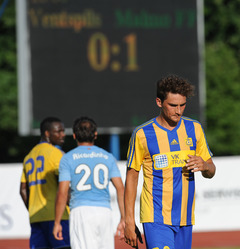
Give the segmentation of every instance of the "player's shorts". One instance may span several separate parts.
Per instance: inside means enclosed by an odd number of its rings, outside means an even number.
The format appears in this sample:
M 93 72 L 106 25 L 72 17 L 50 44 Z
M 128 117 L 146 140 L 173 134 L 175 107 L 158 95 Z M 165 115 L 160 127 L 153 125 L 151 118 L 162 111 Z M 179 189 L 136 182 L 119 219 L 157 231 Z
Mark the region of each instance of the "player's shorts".
M 105 207 L 89 206 L 78 206 L 80 207 L 73 208 L 70 213 L 70 241 L 72 249 L 90 249 L 88 248 L 94 249 L 98 248 L 105 249 L 114 249 L 114 234 L 112 222 L 112 214 L 111 209 Z
M 143 223 L 143 226 L 146 244 L 147 245 L 147 249 L 191 249 L 192 239 L 192 225 L 188 226 L 171 226 L 158 223 L 154 222 L 156 223 Z
M 31 224 L 30 249 L 54 248 L 54 249 L 57 248 L 70 247 L 69 228 L 69 221 L 67 220 L 62 220 L 61 223 L 63 231 L 63 240 L 56 240 L 53 235 L 53 231 L 54 221 L 49 221 L 32 223 Z

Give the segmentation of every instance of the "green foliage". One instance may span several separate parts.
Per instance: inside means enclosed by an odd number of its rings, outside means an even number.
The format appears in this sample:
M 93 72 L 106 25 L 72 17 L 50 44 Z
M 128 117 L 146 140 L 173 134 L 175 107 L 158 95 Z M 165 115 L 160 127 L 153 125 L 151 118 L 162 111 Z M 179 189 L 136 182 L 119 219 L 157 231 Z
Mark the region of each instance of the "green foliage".
M 213 1 L 205 1 L 205 20 L 206 54 L 206 62 L 207 102 L 206 114 L 207 120 L 207 127 L 206 132 L 209 145 L 215 156 L 234 155 L 240 154 L 240 145 L 239 141 L 240 137 L 240 72 L 240 58 L 239 54 L 240 48 L 240 16 L 238 12 L 240 5 L 240 0 L 233 1 L 223 0 L 215 0 Z
M 6 8 L 0 20 L 0 97 L 0 130 L 16 130 L 17 126 L 17 88 L 16 65 L 16 35 L 15 12 L 15 1 L 10 1 Z
M 240 5 L 240 0 L 236 0 L 232 1 L 228 0 L 213 0 L 211 1 L 204 1 L 205 7 L 205 29 L 206 33 L 205 37 L 207 42 L 212 42 L 221 41 L 231 48 L 235 51 L 237 56 L 239 56 L 240 46 L 240 17 L 239 13 Z
M 206 68 L 207 90 L 207 135 L 209 144 L 215 155 L 232 155 L 240 153 L 240 145 L 239 141 L 240 135 L 240 97 L 239 99 L 240 91 L 240 86 L 239 82 L 240 76 L 239 66 L 235 56 L 233 50 L 223 43 L 221 41 L 206 45 Z
M 0 20 L 0 118 L 0 154 L 1 162 L 12 162 L 17 161 L 16 158 L 21 155 L 21 151 L 25 148 L 20 142 L 20 138 L 17 134 L 17 89 L 16 56 L 17 58 L 16 49 L 16 33 L 15 10 L 15 1 L 9 1 L 2 16 Z

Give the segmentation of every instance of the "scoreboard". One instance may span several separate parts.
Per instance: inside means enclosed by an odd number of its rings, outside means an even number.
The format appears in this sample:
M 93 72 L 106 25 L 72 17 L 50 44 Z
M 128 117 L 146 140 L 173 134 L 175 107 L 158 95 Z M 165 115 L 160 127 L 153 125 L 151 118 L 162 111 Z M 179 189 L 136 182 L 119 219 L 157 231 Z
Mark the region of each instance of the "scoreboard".
M 201 39 L 199 35 L 199 8 L 196 0 L 151 0 L 147 1 L 139 0 L 123 0 L 119 1 L 105 0 L 24 0 L 25 4 L 18 5 L 19 81 L 19 131 L 21 135 L 33 133 L 39 126 L 41 120 L 47 116 L 57 116 L 63 120 L 67 128 L 71 128 L 74 119 L 80 116 L 90 116 L 95 120 L 102 131 L 109 133 L 114 126 L 120 132 L 130 131 L 134 127 L 159 114 L 155 101 L 156 95 L 156 82 L 162 77 L 169 74 L 176 74 L 186 78 L 195 86 L 196 94 L 189 102 L 184 114 L 200 120 L 201 100 L 201 73 L 199 69 L 201 61 L 200 47 Z

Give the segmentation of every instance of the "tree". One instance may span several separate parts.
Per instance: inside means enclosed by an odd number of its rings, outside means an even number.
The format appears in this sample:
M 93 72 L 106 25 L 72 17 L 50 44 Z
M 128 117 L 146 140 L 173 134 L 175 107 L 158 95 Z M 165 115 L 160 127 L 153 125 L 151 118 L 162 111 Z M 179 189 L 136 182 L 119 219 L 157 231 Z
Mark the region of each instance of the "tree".
M 207 122 L 207 128 L 206 132 L 209 144 L 215 155 L 219 156 L 228 155 L 235 155 L 240 153 L 240 146 L 239 142 L 240 134 L 240 116 L 239 112 L 240 108 L 240 85 L 239 80 L 240 73 L 239 69 L 240 63 L 240 38 L 239 34 L 240 28 L 240 17 L 238 12 L 240 5 L 240 1 L 218 0 L 214 0 L 212 1 L 205 1 L 205 28 L 206 50 L 206 60 L 207 106 L 206 110 Z
M 0 21 L 0 79 L 0 96 L 1 94 L 0 103 L 0 128 L 1 132 L 4 130 L 16 130 L 17 126 L 17 90 L 16 67 L 16 34 L 15 11 L 15 1 L 10 1 L 4 12 L 2 17 Z
M 219 156 L 224 155 L 235 155 L 240 153 L 240 145 L 239 141 L 240 135 L 240 103 L 239 99 L 240 95 L 240 86 L 239 81 L 240 77 L 239 64 L 234 54 L 234 50 L 222 42 L 215 42 L 207 45 L 206 50 L 206 68 L 207 90 L 207 132 L 208 142 L 213 151 L 214 154 Z
M 218 41 L 222 42 L 233 50 L 238 60 L 240 59 L 240 35 L 239 37 L 240 29 L 240 17 L 239 13 L 240 5 L 240 0 L 230 1 L 232 0 L 216 0 L 208 1 L 204 0 L 205 10 L 205 39 L 207 43 L 214 43 Z

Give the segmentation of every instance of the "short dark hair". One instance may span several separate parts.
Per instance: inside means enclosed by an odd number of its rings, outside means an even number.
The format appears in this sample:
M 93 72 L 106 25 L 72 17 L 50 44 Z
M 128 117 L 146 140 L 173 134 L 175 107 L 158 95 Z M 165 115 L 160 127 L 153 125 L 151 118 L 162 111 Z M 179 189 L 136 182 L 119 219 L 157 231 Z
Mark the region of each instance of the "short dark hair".
M 75 135 L 78 142 L 93 142 L 95 138 L 95 134 L 97 130 L 97 126 L 94 120 L 88 117 L 80 117 L 75 120 L 73 126 L 73 132 Z
M 162 103 L 167 97 L 167 94 L 170 92 L 176 94 L 180 94 L 188 98 L 194 95 L 194 86 L 190 84 L 188 80 L 173 74 L 167 76 L 162 78 L 158 81 L 157 82 L 157 97 L 161 99 Z
M 62 122 L 59 118 L 53 117 L 47 117 L 41 122 L 40 126 L 40 130 L 41 136 L 44 136 L 45 135 L 45 131 L 50 131 L 52 127 L 52 123 L 57 122 L 62 123 Z

